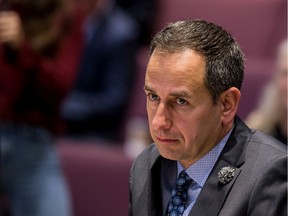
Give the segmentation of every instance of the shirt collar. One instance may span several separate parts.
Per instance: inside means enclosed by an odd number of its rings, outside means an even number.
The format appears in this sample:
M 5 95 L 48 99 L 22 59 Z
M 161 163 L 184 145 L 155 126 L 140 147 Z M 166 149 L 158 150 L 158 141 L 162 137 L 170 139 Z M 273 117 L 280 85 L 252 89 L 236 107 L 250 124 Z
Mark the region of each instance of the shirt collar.
M 194 163 L 187 169 L 186 170 L 187 174 L 200 186 L 203 187 L 213 167 L 221 153 L 231 133 L 233 128 L 232 128 L 222 140 L 209 152 L 199 160 Z M 177 160 L 177 164 L 178 176 L 180 172 L 185 169 L 181 165 Z

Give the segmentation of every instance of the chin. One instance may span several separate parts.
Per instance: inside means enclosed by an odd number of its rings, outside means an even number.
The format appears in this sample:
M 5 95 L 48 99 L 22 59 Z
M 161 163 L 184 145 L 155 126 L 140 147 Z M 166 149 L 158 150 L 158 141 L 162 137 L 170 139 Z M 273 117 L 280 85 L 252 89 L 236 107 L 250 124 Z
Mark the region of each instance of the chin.
M 170 151 L 166 150 L 163 150 L 162 148 L 162 150 L 158 148 L 161 156 L 167 159 L 171 160 L 175 160 L 176 162 L 177 158 L 175 152 Z

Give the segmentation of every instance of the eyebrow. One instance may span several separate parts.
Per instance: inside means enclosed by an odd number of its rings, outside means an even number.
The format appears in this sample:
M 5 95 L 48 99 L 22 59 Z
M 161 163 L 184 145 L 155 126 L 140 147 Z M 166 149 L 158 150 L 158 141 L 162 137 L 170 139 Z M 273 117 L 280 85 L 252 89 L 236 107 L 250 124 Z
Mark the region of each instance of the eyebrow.
M 182 91 L 178 92 L 173 92 L 169 93 L 169 96 L 175 97 L 186 98 L 192 98 L 191 94 L 190 94 L 185 91 Z M 145 90 L 143 91 L 147 91 L 155 93 L 156 91 L 154 90 L 150 87 L 146 85 L 145 85 L 143 89 Z
M 147 91 L 154 92 L 154 90 L 145 84 L 143 88 L 144 91 Z
M 179 92 L 173 92 L 169 94 L 170 96 L 182 98 L 192 98 L 192 96 L 186 92 L 185 91 L 181 91 Z

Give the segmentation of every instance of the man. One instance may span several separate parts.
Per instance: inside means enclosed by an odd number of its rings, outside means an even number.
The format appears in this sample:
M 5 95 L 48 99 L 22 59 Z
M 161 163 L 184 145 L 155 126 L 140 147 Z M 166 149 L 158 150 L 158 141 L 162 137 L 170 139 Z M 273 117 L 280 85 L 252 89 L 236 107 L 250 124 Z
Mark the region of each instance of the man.
M 146 73 L 144 90 L 147 96 L 147 110 L 151 136 L 155 143 L 149 146 L 136 160 L 131 170 L 130 183 L 130 203 L 129 214 L 138 216 L 169 215 L 210 216 L 219 215 L 224 216 L 267 215 L 286 215 L 286 207 L 287 158 L 285 145 L 262 133 L 248 128 L 236 114 L 241 95 L 240 91 L 244 72 L 244 57 L 239 47 L 230 34 L 217 25 L 201 20 L 188 20 L 174 23 L 157 33 L 151 44 L 151 54 Z

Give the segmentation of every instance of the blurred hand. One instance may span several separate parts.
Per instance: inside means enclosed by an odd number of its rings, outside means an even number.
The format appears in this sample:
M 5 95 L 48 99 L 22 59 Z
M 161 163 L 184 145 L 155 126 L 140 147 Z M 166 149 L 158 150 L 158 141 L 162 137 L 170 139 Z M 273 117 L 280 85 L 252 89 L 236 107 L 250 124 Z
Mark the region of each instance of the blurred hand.
M 16 48 L 21 44 L 23 35 L 22 28 L 21 20 L 18 14 L 18 13 L 11 11 L 0 11 L 0 43 L 6 43 L 8 44 L 14 48 Z

